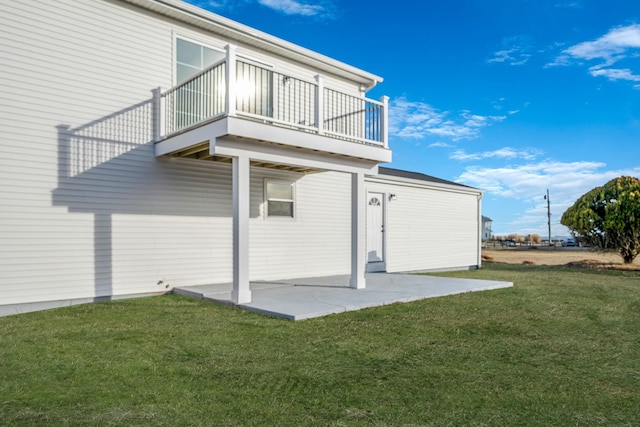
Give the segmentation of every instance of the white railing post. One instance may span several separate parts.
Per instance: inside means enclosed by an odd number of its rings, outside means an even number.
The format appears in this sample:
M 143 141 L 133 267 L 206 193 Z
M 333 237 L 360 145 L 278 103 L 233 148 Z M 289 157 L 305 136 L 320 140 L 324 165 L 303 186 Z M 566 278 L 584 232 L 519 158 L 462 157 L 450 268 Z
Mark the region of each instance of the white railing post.
M 324 134 L 324 90 L 323 77 L 319 74 L 315 76 L 317 84 L 316 110 L 316 125 L 318 129 L 318 134 L 320 135 Z
M 160 140 L 164 133 L 164 107 L 163 103 L 162 90 L 160 86 L 152 90 L 152 137 L 155 142 Z
M 236 47 L 229 43 L 226 47 L 226 72 L 225 79 L 226 87 L 225 108 L 228 116 L 236 116 L 237 85 L 236 68 L 237 65 L 236 60 Z
M 381 118 L 382 123 L 381 124 L 381 136 L 384 148 L 388 148 L 388 118 L 389 100 L 389 96 L 382 96 L 381 101 L 383 105 L 383 112 Z

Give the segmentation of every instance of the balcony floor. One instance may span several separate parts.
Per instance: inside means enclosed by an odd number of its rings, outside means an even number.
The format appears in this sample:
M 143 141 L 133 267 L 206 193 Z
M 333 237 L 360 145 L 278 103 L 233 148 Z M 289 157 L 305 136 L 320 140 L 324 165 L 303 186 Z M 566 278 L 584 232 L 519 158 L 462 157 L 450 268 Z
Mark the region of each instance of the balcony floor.
M 197 125 L 155 143 L 155 153 L 157 157 L 182 157 L 203 160 L 218 160 L 247 155 L 253 163 L 264 167 L 287 168 L 305 173 L 321 170 L 334 170 L 346 172 L 369 172 L 379 164 L 391 161 L 391 150 L 381 146 L 374 146 L 337 139 L 325 136 L 270 125 L 236 117 L 221 117 L 215 120 Z

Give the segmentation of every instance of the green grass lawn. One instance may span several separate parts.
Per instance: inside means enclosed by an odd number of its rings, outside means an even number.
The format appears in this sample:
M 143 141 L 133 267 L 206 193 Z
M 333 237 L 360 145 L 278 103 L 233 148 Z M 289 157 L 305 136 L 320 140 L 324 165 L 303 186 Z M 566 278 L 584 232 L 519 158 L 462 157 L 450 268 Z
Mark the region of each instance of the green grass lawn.
M 296 323 L 173 295 L 86 305 L 0 318 L 0 425 L 123 425 L 181 426 L 310 425 L 361 426 L 406 425 L 458 426 L 462 425 L 617 426 L 640 425 L 640 272 L 600 272 L 561 268 L 488 264 L 480 271 L 450 273 L 445 276 L 514 281 L 514 288 L 453 296 L 341 314 Z

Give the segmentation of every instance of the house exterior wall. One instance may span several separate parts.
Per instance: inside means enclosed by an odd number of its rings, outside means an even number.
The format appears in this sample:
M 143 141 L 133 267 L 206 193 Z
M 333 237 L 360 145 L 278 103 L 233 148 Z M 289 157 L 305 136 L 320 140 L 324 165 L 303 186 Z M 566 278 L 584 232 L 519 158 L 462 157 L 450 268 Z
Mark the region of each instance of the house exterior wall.
M 0 48 L 6 61 L 0 61 L 0 264 L 0 309 L 38 302 L 75 301 L 164 292 L 174 286 L 229 282 L 232 276 L 232 180 L 230 164 L 186 159 L 155 158 L 153 142 L 151 90 L 156 87 L 170 88 L 174 81 L 174 45 L 176 35 L 222 49 L 227 43 L 224 39 L 120 1 L 59 0 L 55 2 L 25 1 L 0 3 Z M 348 173 L 324 172 L 306 175 L 253 167 L 251 171 L 249 276 L 251 280 L 346 274 L 350 272 L 351 238 L 351 177 Z M 476 265 L 473 241 L 477 239 L 477 195 L 433 190 L 428 187 L 367 178 L 367 189 L 397 194 L 397 200 L 388 203 L 387 271 L 453 268 Z M 264 179 L 293 180 L 296 184 L 296 219 L 266 219 L 264 213 Z M 237 53 L 273 65 L 280 72 L 311 81 L 316 73 L 304 64 L 274 57 L 240 44 Z M 325 75 L 324 86 L 359 95 L 359 84 L 332 75 Z
M 482 226 L 483 232 L 482 239 L 483 241 L 487 241 L 491 240 L 492 234 L 492 221 L 490 218 L 482 216 Z
M 173 50 L 175 34 L 183 34 L 211 44 L 223 45 L 223 41 L 128 4 L 111 1 L 62 0 L 54 2 L 28 2 L 0 2 L 0 47 L 6 60 L 0 62 L 0 130 L 0 293 L 0 305 L 162 292 L 175 285 L 223 282 L 231 280 L 231 170 L 227 164 L 176 159 L 155 159 L 151 132 L 151 88 L 172 86 L 174 69 Z M 289 174 L 252 168 L 251 261 L 251 278 L 273 278 L 349 272 L 349 190 L 347 174 L 324 173 L 298 177 L 298 217 L 291 223 L 266 221 L 259 215 L 264 178 Z M 312 73 L 295 63 L 287 68 L 312 79 Z M 336 86 L 356 92 L 358 85 L 335 80 Z M 281 66 L 286 61 L 272 59 Z
M 386 272 L 394 272 L 474 268 L 479 266 L 479 244 L 480 234 L 479 215 L 481 191 L 472 189 L 464 190 L 431 185 L 412 180 L 399 181 L 379 176 L 367 178 L 367 191 L 385 192 L 386 200 L 386 221 L 385 228 L 386 250 Z M 394 200 L 389 200 L 390 193 L 395 195 Z
M 250 280 L 279 279 L 301 277 L 315 277 L 336 274 L 347 274 L 350 270 L 350 196 L 350 174 L 334 172 L 327 172 L 305 175 L 277 172 L 262 168 L 252 168 L 251 187 L 250 254 Z M 266 205 L 263 201 L 264 182 L 266 178 L 275 179 L 295 180 L 296 190 L 295 218 L 265 218 Z
M 356 96 L 360 96 L 361 94 L 359 85 L 335 75 L 327 73 L 321 73 L 304 63 L 300 62 L 293 62 L 285 58 L 280 58 L 269 53 L 261 51 L 251 46 L 233 41 L 236 46 L 236 53 L 239 59 L 267 67 L 271 67 L 275 70 L 280 73 L 311 82 L 315 82 L 315 76 L 321 74 L 325 80 L 325 86 L 337 90 Z M 172 36 L 186 39 L 218 50 L 223 51 L 230 41 L 223 38 L 200 29 L 187 27 L 183 25 L 176 25 L 172 27 Z

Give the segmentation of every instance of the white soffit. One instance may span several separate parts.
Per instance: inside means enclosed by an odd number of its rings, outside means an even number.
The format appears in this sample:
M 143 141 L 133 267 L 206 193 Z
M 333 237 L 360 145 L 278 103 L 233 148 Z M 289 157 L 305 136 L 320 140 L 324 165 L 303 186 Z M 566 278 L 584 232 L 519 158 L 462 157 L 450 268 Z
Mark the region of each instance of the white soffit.
M 306 64 L 316 69 L 349 79 L 365 85 L 370 89 L 384 80 L 380 77 L 375 75 L 271 35 L 179 0 L 121 0 L 201 28 L 233 41 L 241 42 L 292 60 Z

